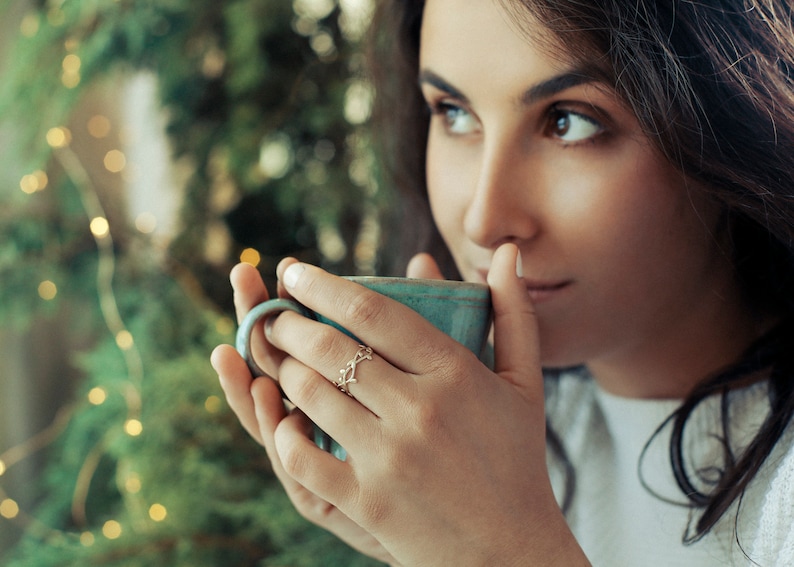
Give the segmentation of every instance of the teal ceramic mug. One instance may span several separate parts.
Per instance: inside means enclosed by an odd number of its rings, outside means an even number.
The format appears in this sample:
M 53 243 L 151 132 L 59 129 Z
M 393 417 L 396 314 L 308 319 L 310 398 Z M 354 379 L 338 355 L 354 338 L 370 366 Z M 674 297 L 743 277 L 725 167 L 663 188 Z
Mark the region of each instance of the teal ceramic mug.
M 490 291 L 487 285 L 467 282 L 390 277 L 349 276 L 345 278 L 410 307 L 439 329 L 482 358 L 486 359 L 486 341 L 490 328 L 492 317 Z M 257 322 L 287 310 L 296 312 L 310 318 L 333 326 L 354 338 L 352 334 L 338 324 L 292 300 L 286 299 L 273 299 L 255 306 L 243 319 L 237 332 L 236 348 L 247 363 L 254 377 L 267 375 L 253 359 L 250 346 L 252 332 Z M 344 449 L 318 428 L 315 428 L 315 443 L 344 461 L 346 454 Z

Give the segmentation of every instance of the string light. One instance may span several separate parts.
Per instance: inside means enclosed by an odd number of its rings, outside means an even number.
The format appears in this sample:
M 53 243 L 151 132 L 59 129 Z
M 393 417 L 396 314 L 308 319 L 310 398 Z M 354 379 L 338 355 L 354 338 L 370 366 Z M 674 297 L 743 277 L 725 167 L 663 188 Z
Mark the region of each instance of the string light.
M 90 532 L 86 531 L 80 535 L 80 543 L 85 547 L 90 547 L 94 545 L 95 539 L 94 535 Z
M 89 226 L 92 233 L 96 238 L 104 238 L 109 235 L 110 229 L 109 223 L 107 219 L 103 217 L 96 217 L 92 219 Z
M 156 503 L 152 505 L 149 509 L 149 514 L 150 518 L 156 522 L 161 522 L 165 520 L 167 516 L 167 509 L 161 504 Z
M 115 149 L 107 152 L 103 161 L 105 168 L 112 173 L 119 173 L 125 169 L 126 165 L 126 157 L 124 153 L 119 150 Z
M 135 494 L 139 493 L 142 487 L 142 483 L 140 478 L 137 473 L 130 473 L 127 477 L 124 484 L 124 488 L 127 492 L 131 494 Z
M 95 387 L 89 391 L 88 395 L 88 399 L 91 404 L 97 406 L 102 405 L 106 401 L 107 397 L 107 393 L 103 388 L 99 387 Z
M 62 62 L 63 73 L 61 79 L 64 86 L 71 89 L 77 87 L 79 84 L 81 79 L 80 75 L 81 59 L 75 54 L 67 54 Z
M 104 536 L 108 539 L 113 540 L 117 539 L 121 536 L 123 531 L 122 526 L 118 521 L 114 520 L 110 520 L 105 522 L 102 528 L 102 532 Z
M 233 333 L 236 327 L 234 321 L 229 317 L 220 317 L 216 320 L 215 327 L 217 332 L 222 335 L 229 335 Z
M 240 255 L 240 261 L 251 265 L 255 267 L 259 265 L 261 261 L 261 257 L 260 253 L 256 250 L 252 248 L 245 248 Z
M 38 287 L 38 293 L 41 298 L 46 301 L 50 301 L 54 299 L 57 295 L 58 290 L 56 284 L 49 280 L 45 280 L 40 283 Z
M 143 426 L 138 417 L 141 411 L 140 388 L 143 378 L 142 362 L 131 333 L 127 330 L 119 313 L 112 284 L 115 270 L 115 255 L 109 223 L 90 178 L 77 155 L 69 149 L 72 134 L 66 127 L 54 127 L 47 132 L 46 139 L 49 146 L 55 150 L 54 155 L 78 190 L 85 212 L 90 220 L 89 227 L 98 247 L 97 285 L 100 307 L 107 327 L 112 332 L 118 346 L 124 354 L 129 381 L 123 391 L 128 409 L 128 416 L 123 428 L 128 435 L 135 436 L 142 434 Z M 86 505 L 91 481 L 114 433 L 110 428 L 106 435 L 97 442 L 84 460 L 78 475 L 72 501 L 72 518 L 76 526 L 87 526 Z M 0 454 L 0 477 L 11 466 L 51 443 L 62 433 L 71 419 L 76 405 L 61 408 L 50 426 L 27 441 Z M 21 514 L 18 504 L 0 489 L 0 516 L 15 521 Z M 44 172 L 36 172 L 23 179 L 19 186 L 26 192 L 34 192 L 47 186 L 48 180 Z M 25 528 L 44 537 L 62 537 L 63 533 L 26 516 L 24 520 Z M 101 532 L 109 539 L 116 539 L 122 534 L 122 525 L 112 519 L 104 524 Z M 57 293 L 57 286 L 49 279 L 39 284 L 39 295 L 45 299 L 53 299 Z M 101 388 L 93 388 L 88 394 L 88 402 L 95 405 L 103 404 L 108 394 Z M 123 153 L 112 149 L 105 158 L 122 168 L 126 163 Z M 125 487 L 131 495 L 140 491 L 140 479 L 133 475 L 126 481 Z M 88 530 L 79 535 L 82 545 L 92 545 L 94 536 Z M 64 58 L 64 69 L 76 67 L 80 59 L 72 59 Z M 101 134 L 101 119 L 94 126 L 94 134 Z M 156 508 L 153 513 L 158 517 L 163 517 L 164 511 Z
M 17 502 L 9 498 L 6 498 L 0 502 L 0 515 L 7 519 L 12 519 L 16 518 L 19 514 L 20 510 Z
M 157 224 L 157 218 L 152 212 L 143 212 L 136 217 L 135 222 L 136 229 L 143 234 L 151 234 L 156 230 Z
M 127 434 L 132 437 L 136 437 L 142 434 L 143 429 L 143 425 L 139 420 L 135 419 L 128 419 L 124 426 L 124 429 Z
M 49 146 L 54 149 L 66 148 L 71 142 L 71 133 L 69 129 L 64 127 L 56 127 L 49 129 L 46 135 L 46 140 Z
M 219 412 L 222 406 L 222 400 L 217 396 L 212 395 L 208 397 L 205 401 L 204 407 L 208 413 L 215 414 Z
M 44 172 L 39 170 L 27 175 L 23 176 L 20 182 L 20 189 L 27 194 L 32 194 L 45 189 L 49 182 L 48 175 Z
M 108 136 L 111 130 L 111 122 L 105 115 L 94 115 L 87 121 L 87 128 L 90 135 L 97 139 L 102 139 Z
M 118 332 L 115 338 L 118 347 L 124 351 L 130 351 L 134 346 L 134 340 L 132 335 L 128 330 L 123 330 Z
M 20 31 L 23 36 L 27 38 L 32 38 L 38 33 L 40 24 L 38 14 L 32 13 L 25 16 L 22 21 L 20 25 Z

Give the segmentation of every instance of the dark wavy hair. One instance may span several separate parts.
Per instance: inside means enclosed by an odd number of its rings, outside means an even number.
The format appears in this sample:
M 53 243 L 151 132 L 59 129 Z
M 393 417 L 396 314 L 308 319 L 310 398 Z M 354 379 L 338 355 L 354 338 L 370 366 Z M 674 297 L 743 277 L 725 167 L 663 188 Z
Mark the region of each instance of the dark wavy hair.
M 697 520 L 684 536 L 684 542 L 694 542 L 710 531 L 733 503 L 737 502 L 782 435 L 794 415 L 794 107 L 794 20 L 788 0 L 723 0 L 709 3 L 692 0 L 600 0 L 592 3 L 573 0 L 501 0 L 519 26 L 526 21 L 540 21 L 557 41 L 543 44 L 550 53 L 594 65 L 637 118 L 649 138 L 672 164 L 722 203 L 735 271 L 749 306 L 778 322 L 775 328 L 740 355 L 734 365 L 702 380 L 669 419 L 672 430 L 670 453 L 672 470 L 691 507 L 699 512 Z M 425 249 L 440 258 L 449 276 L 456 275 L 451 259 L 432 224 L 427 201 L 424 154 L 429 119 L 417 83 L 420 30 L 424 2 L 420 0 L 382 0 L 371 45 L 372 76 L 378 92 L 375 117 L 385 172 L 404 197 L 403 203 L 410 214 L 413 242 L 404 242 L 408 254 Z M 689 419 L 703 401 L 717 395 L 722 398 L 724 458 L 716 478 L 702 478 L 684 462 L 683 437 Z M 749 446 L 735 455 L 729 437 L 730 393 L 760 378 L 769 381 L 770 412 Z M 552 432 L 550 442 L 564 458 L 564 449 Z

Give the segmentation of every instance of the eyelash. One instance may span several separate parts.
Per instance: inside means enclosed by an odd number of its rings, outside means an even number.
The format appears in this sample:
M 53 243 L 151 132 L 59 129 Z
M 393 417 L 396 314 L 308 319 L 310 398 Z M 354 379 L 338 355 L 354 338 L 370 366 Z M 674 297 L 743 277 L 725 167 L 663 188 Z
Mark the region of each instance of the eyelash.
M 563 140 L 561 136 L 556 136 L 558 140 L 566 146 L 573 146 L 586 143 L 593 143 L 606 132 L 606 128 L 604 124 L 589 114 L 584 113 L 568 108 L 561 103 L 557 103 L 550 108 L 546 114 L 547 120 L 544 131 L 554 136 L 553 129 L 559 125 L 561 119 L 575 117 L 596 129 L 596 131 L 579 140 L 571 141 Z
M 588 143 L 593 143 L 607 131 L 604 124 L 590 115 L 568 108 L 562 103 L 558 102 L 550 106 L 544 115 L 543 133 L 556 138 L 562 144 L 567 147 Z M 569 141 L 563 140 L 561 136 L 556 135 L 553 130 L 560 124 L 560 120 L 567 117 L 570 121 L 570 117 L 575 117 L 594 127 L 597 131 L 579 140 Z M 451 131 L 449 113 L 454 112 L 461 112 L 473 117 L 471 113 L 463 106 L 443 99 L 435 102 L 428 102 L 428 107 L 431 117 L 438 117 L 444 121 L 444 127 L 448 134 L 452 136 L 466 135 Z

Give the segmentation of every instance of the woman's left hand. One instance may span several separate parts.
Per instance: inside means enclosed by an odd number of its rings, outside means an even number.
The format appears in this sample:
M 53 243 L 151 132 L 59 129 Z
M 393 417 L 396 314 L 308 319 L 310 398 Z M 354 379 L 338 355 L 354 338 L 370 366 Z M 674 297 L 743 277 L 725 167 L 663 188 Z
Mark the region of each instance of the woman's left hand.
M 312 266 L 285 260 L 277 272 L 288 293 L 304 305 L 341 324 L 374 350 L 374 357 L 357 365 L 357 382 L 348 386 L 351 397 L 341 394 L 332 382 L 358 349 L 358 343 L 333 328 L 286 311 L 269 324 L 268 341 L 285 353 L 275 376 L 289 399 L 301 410 L 281 418 L 274 432 L 274 448 L 284 472 L 297 484 L 329 503 L 369 533 L 402 564 L 473 565 L 542 562 L 552 565 L 566 551 L 580 553 L 552 494 L 545 461 L 545 426 L 543 390 L 534 312 L 522 279 L 516 275 L 517 248 L 507 244 L 495 252 L 489 277 L 494 310 L 495 370 L 489 370 L 470 352 L 405 306 Z M 317 448 L 311 439 L 309 418 L 347 450 L 348 458 L 344 462 Z

